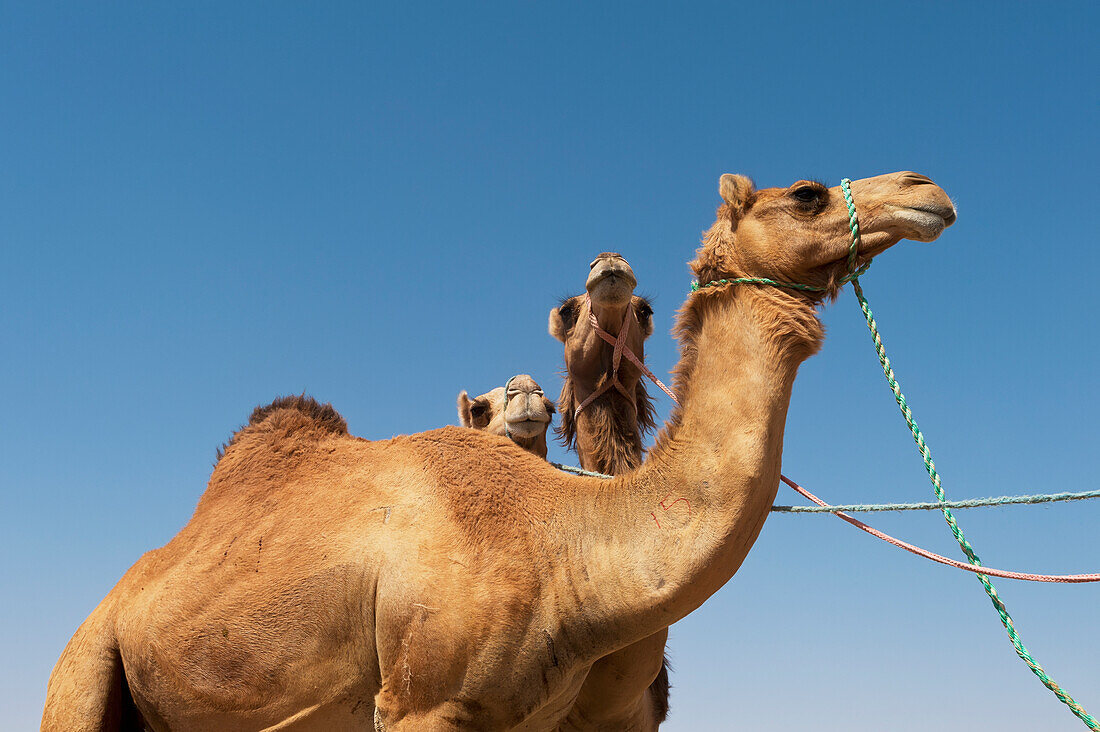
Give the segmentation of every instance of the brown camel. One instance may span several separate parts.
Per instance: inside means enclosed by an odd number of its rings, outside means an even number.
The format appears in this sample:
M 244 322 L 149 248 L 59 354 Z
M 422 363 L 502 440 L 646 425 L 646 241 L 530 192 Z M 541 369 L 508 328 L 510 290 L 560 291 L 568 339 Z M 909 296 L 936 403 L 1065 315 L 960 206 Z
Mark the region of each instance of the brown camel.
M 616 369 L 613 345 L 600 337 L 591 318 L 612 338 L 621 338 L 639 360 L 644 360 L 644 341 L 653 333 L 652 308 L 647 299 L 634 295 L 637 282 L 632 268 L 619 253 L 604 252 L 591 262 L 586 282 L 586 294 L 568 298 L 549 313 L 549 333 L 564 343 L 566 369 L 559 403 L 562 415 L 558 430 L 566 445 L 576 448 L 582 468 L 608 474 L 623 474 L 642 464 L 644 433 L 655 427 L 655 414 L 640 369 L 621 355 Z M 669 629 L 661 629 L 658 633 L 595 662 L 578 697 L 601 710 L 603 722 L 615 722 L 616 728 L 638 730 L 655 729 L 666 719 L 669 707 L 669 674 L 665 648 Z
M 494 389 L 471 400 L 465 390 L 459 393 L 457 401 L 460 426 L 482 430 L 498 435 L 507 437 L 524 449 L 542 458 L 547 456 L 546 433 L 555 410 L 553 402 L 545 397 L 542 389 L 533 378 L 525 374 L 518 374 L 509 379 L 505 386 Z
M 616 371 L 613 346 L 601 339 L 591 321 L 592 314 L 603 331 L 616 338 L 626 329 L 625 344 L 640 360 L 644 360 L 644 342 L 653 332 L 652 309 L 647 299 L 633 294 L 637 283 L 632 268 L 620 254 L 601 253 L 590 265 L 585 294 L 568 298 L 550 312 L 548 330 L 565 345 L 565 378 L 559 400 L 561 416 L 558 430 L 567 447 L 575 447 L 583 469 L 609 474 L 624 473 L 642 464 L 642 434 L 655 428 L 655 414 L 640 371 L 628 358 L 621 358 Z
M 49 682 L 42 729 L 74 732 L 122 728 L 140 719 L 155 730 L 327 730 L 588 729 L 605 727 L 578 695 L 594 661 L 668 627 L 698 607 L 735 574 L 765 523 L 779 483 L 786 413 L 798 365 L 818 349 L 824 336 L 814 306 L 837 289 L 847 266 L 848 218 L 840 190 L 809 182 L 757 191 L 747 178 L 726 175 L 719 186 L 724 202 L 692 266 L 702 281 L 750 275 L 827 287 L 823 295 L 755 285 L 713 287 L 689 296 L 676 325 L 682 349 L 675 382 L 681 401 L 641 468 L 610 481 L 567 475 L 502 438 L 455 426 L 376 442 L 351 437 L 336 412 L 299 396 L 260 409 L 227 447 L 191 520 L 167 545 L 142 557 L 89 616 L 63 651 Z M 905 238 L 931 242 L 956 218 L 949 197 L 923 175 L 896 173 L 853 182 L 863 233 L 860 263 Z

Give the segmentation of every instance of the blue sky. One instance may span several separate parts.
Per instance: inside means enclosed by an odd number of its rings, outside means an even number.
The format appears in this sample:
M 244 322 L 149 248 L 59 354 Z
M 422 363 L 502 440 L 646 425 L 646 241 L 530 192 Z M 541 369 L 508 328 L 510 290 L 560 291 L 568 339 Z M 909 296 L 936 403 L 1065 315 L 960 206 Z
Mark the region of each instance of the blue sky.
M 591 256 L 612 249 L 628 257 L 657 312 L 646 360 L 661 375 L 676 363 L 671 317 L 688 290 L 687 262 L 714 215 L 719 174 L 741 171 L 770 186 L 814 176 L 830 183 L 908 168 L 931 176 L 956 199 L 960 221 L 933 244 L 903 243 L 879 259 L 863 281 L 900 377 L 953 498 L 1096 488 L 1095 312 L 1098 90 L 1095 4 L 952 3 L 636 4 L 324 4 L 257 3 L 1 4 L 0 15 L 0 378 L 9 388 L 0 429 L 0 541 L 5 599 L 0 611 L 7 661 L 0 670 L 0 697 L 13 730 L 36 727 L 51 666 L 76 627 L 140 553 L 164 543 L 186 522 L 207 480 L 216 448 L 259 402 L 305 390 L 335 405 L 357 435 L 377 439 L 454 423 L 457 391 L 483 392 L 524 371 L 556 394 L 562 347 L 546 333 L 546 314 L 559 296 L 580 292 Z M 904 554 L 826 516 L 773 516 L 735 579 L 672 631 L 673 710 L 666 730 L 1071 730 L 1083 728 L 1018 661 L 976 579 Z M 881 374 L 855 300 L 848 291 L 823 314 L 829 336 L 824 351 L 802 367 L 789 416 L 783 471 L 832 502 L 927 501 L 932 491 Z M 960 522 L 986 564 L 1002 568 L 1055 573 L 1100 571 L 1099 502 L 959 512 Z M 1032 653 L 1087 709 L 1100 713 L 1099 587 L 1032 585 L 996 582 Z M 960 554 L 940 516 L 924 513 L 873 517 L 875 526 L 952 557 Z M 576 461 L 555 446 L 551 458 Z

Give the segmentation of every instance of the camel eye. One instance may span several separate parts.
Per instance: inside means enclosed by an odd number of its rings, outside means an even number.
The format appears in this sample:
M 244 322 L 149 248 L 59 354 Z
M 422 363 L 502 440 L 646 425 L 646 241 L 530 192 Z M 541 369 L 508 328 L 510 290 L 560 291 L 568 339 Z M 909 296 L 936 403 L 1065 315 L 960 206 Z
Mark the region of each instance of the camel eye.
M 801 203 L 810 203 L 814 201 L 818 198 L 820 191 L 816 187 L 810 186 L 801 186 L 790 192 L 790 196 Z

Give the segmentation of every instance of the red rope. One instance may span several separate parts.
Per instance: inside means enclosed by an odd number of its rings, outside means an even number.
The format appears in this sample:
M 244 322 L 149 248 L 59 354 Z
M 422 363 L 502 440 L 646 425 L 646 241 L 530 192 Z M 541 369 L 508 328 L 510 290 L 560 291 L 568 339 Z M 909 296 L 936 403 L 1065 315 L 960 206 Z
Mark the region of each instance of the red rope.
M 1006 571 L 960 562 L 928 551 L 888 535 L 858 520 L 843 512 L 834 512 L 837 517 L 878 538 L 912 553 L 939 563 L 979 574 L 1004 578 L 1040 582 L 1063 583 L 1080 583 L 1100 581 L 1100 573 L 1068 575 L 1046 575 Z M 826 503 L 793 481 L 781 475 L 781 480 L 797 492 L 819 506 L 828 507 Z
M 965 563 L 942 556 L 908 543 L 884 533 L 838 510 L 834 515 L 854 526 L 884 541 L 917 555 L 938 563 L 983 575 L 1038 582 L 1059 583 L 1083 583 L 1100 581 L 1100 573 L 1064 575 L 1048 575 L 1016 572 L 996 569 Z M 623 345 L 623 351 L 632 362 L 637 366 L 680 407 L 680 403 L 674 394 L 643 364 Z M 801 495 L 821 507 L 829 507 L 828 504 L 782 474 L 781 480 Z M 595 323 L 595 318 L 592 314 L 592 323 L 600 337 L 612 343 L 616 342 Z

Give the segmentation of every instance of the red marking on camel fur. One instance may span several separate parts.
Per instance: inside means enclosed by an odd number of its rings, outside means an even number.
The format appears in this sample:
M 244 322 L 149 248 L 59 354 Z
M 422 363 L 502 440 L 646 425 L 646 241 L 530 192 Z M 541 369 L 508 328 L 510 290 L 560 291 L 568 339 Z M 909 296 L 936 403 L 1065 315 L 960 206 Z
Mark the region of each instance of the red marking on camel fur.
M 689 517 L 691 512 L 691 505 L 689 500 L 682 497 L 678 497 L 666 506 L 666 502 L 671 497 L 671 493 L 658 504 L 666 511 L 667 511 L 678 502 L 682 501 L 686 503 L 688 507 Z
M 689 500 L 682 497 L 678 497 L 670 503 L 665 504 L 672 497 L 671 493 L 659 502 L 659 506 L 666 512 L 672 508 L 677 503 L 682 501 L 687 504 L 689 517 L 691 513 L 691 505 Z M 658 528 L 661 528 L 658 518 L 654 512 L 650 512 Z

